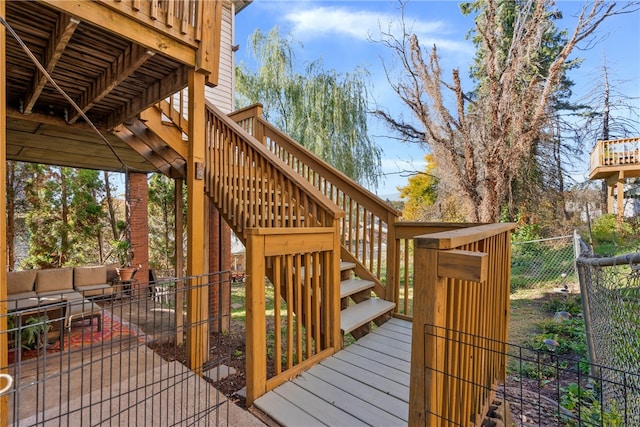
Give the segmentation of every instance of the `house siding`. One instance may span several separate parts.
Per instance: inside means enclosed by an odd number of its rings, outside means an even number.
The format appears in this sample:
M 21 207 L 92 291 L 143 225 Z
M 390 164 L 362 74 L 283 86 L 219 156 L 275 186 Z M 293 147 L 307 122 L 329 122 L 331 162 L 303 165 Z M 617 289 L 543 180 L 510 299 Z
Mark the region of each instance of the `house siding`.
M 233 26 L 234 20 L 234 5 L 230 2 L 224 2 L 222 18 L 220 58 L 220 63 L 218 85 L 212 88 L 206 86 L 205 93 L 206 98 L 222 111 L 225 113 L 231 113 L 234 109 L 234 53 L 232 49 L 234 42 L 234 30 Z

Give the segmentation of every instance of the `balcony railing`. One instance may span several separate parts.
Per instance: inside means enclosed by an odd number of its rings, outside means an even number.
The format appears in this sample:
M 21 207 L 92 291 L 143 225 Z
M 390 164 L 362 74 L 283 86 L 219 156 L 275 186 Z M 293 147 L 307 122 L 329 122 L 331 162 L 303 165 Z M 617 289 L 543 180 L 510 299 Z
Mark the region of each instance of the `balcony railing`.
M 597 168 L 604 167 L 619 167 L 631 165 L 640 165 L 640 137 L 636 138 L 630 138 L 614 140 L 609 140 L 605 141 L 599 140 L 596 145 L 590 156 L 590 170 L 592 175 Z

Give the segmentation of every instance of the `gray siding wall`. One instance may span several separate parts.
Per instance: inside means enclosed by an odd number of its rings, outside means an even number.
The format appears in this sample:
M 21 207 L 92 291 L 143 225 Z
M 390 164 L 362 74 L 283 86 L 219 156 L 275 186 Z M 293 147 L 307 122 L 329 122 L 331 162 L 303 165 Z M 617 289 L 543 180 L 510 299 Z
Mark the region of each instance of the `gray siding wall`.
M 234 53 L 232 50 L 234 43 L 234 27 L 233 29 L 235 11 L 234 6 L 231 2 L 225 1 L 223 5 L 222 28 L 221 34 L 220 67 L 218 86 L 211 88 L 206 86 L 206 98 L 225 113 L 231 113 L 234 109 L 234 85 L 235 81 L 234 72 Z

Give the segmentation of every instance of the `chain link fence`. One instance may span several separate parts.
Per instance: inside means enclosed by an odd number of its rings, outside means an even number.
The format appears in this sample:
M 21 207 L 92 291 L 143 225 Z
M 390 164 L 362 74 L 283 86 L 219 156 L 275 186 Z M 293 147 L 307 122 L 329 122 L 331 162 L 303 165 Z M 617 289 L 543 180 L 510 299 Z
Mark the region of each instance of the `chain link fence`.
M 626 425 L 640 425 L 640 253 L 631 253 L 615 257 L 605 258 L 595 257 L 581 241 L 576 246 L 580 248 L 580 255 L 576 262 L 579 275 L 590 363 L 616 369 L 597 369 L 591 374 L 599 379 L 605 410 L 614 410 L 625 413 Z
M 578 280 L 575 265 L 575 258 L 573 246 L 573 235 L 557 237 L 512 243 L 512 258 L 511 287 L 512 291 L 524 288 L 532 288 L 542 286 L 564 288 L 578 287 Z

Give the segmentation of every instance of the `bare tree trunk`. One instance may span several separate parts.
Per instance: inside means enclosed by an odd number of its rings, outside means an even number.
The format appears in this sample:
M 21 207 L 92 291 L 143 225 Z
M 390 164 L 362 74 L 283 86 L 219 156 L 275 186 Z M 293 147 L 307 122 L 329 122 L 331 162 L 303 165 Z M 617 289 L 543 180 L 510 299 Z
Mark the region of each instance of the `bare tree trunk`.
M 608 140 L 610 137 L 609 133 L 610 107 L 610 89 L 607 69 L 605 66 L 603 72 L 604 79 L 603 120 L 603 132 L 602 136 L 603 140 Z M 601 209 L 604 214 L 608 213 L 608 186 L 606 180 L 602 180 L 601 189 Z
M 116 212 L 111 191 L 109 176 L 109 172 L 105 171 L 104 172 L 105 188 L 109 222 L 111 227 L 112 232 L 113 240 L 118 240 L 119 236 L 117 224 Z
M 62 228 L 60 238 L 60 253 L 57 261 L 58 267 L 62 267 L 67 259 L 70 245 L 69 238 L 69 226 L 68 185 L 64 167 L 60 167 L 61 203 L 61 216 Z

